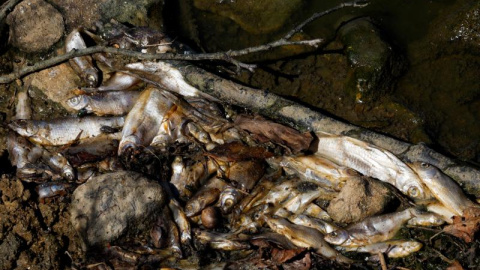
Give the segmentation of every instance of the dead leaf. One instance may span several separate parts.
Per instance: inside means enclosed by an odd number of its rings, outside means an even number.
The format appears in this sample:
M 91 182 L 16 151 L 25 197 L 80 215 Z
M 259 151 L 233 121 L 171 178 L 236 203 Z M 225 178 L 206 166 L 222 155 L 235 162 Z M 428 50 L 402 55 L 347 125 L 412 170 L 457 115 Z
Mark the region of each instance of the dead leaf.
M 461 264 L 457 261 L 456 260 L 445 269 L 447 270 L 462 270 L 464 269 Z
M 249 160 L 256 159 L 265 159 L 273 156 L 273 154 L 262 147 L 257 147 L 247 146 L 239 142 L 230 142 L 232 143 L 227 143 L 216 147 L 207 153 L 207 156 L 223 161 L 228 161 L 228 162 Z
M 473 242 L 475 234 L 480 228 L 480 208 L 472 207 L 465 210 L 463 217 L 457 216 L 453 216 L 453 224 L 445 227 L 443 231 L 450 234 L 462 239 L 467 243 Z
M 289 250 L 273 248 L 271 252 L 271 260 L 276 264 L 283 264 L 304 251 L 306 249 L 299 249 L 301 248 L 295 249 L 289 249 Z
M 301 133 L 294 129 L 265 119 L 259 116 L 256 116 L 252 118 L 246 115 L 239 115 L 234 122 L 236 126 L 255 135 L 260 142 L 265 142 L 270 141 L 288 148 L 295 154 L 308 149 L 313 139 L 312 135 L 309 133 Z
M 284 270 L 307 270 L 311 268 L 311 264 L 312 264 L 311 260 L 311 256 L 310 252 L 307 252 L 301 259 L 293 261 L 289 263 L 284 263 L 282 266 Z

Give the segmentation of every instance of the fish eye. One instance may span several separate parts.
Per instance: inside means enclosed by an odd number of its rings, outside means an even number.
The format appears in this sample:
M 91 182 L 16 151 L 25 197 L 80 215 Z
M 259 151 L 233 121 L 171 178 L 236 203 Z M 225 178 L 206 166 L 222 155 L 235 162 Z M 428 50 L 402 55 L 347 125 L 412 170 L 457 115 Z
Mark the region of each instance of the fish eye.
M 335 231 L 331 232 L 330 235 L 334 237 L 338 236 L 338 233 Z
M 420 196 L 420 189 L 418 187 L 414 186 L 413 186 L 409 188 L 407 192 L 408 195 L 415 198 L 419 196 Z
M 430 164 L 423 162 L 419 165 L 423 168 L 429 168 L 430 166 Z
M 97 84 L 97 80 L 96 76 L 92 74 L 88 74 L 86 77 L 87 80 L 89 84 L 93 86 Z
M 73 97 L 68 100 L 69 102 L 70 103 L 75 106 L 76 105 L 78 105 L 80 101 L 81 101 L 80 96 L 75 96 Z

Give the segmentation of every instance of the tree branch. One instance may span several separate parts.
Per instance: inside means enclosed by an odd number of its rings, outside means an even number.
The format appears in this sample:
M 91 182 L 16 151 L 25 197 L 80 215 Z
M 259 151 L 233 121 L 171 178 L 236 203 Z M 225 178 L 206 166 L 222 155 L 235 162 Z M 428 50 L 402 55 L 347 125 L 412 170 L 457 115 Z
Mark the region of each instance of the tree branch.
M 171 53 L 155 54 L 143 53 L 141 52 L 102 46 L 97 46 L 91 47 L 81 50 L 74 50 L 62 55 L 56 56 L 51 58 L 23 68 L 6 75 L 0 76 L 0 83 L 4 84 L 9 83 L 28 74 L 59 64 L 75 57 L 83 56 L 98 53 L 104 53 L 117 54 L 143 60 L 174 60 L 189 61 L 212 60 L 219 60 L 234 64 L 238 68 L 244 68 L 252 71 L 257 65 L 242 63 L 232 57 L 236 57 L 258 52 L 267 51 L 273 48 L 291 45 L 295 45 L 317 47 L 321 45 L 324 41 L 323 39 L 318 39 L 295 41 L 287 40 L 290 38 L 303 27 L 314 20 L 331 13 L 339 9 L 346 7 L 362 7 L 365 5 L 359 5 L 360 1 L 355 1 L 344 3 L 320 13 L 316 13 L 308 19 L 296 27 L 281 39 L 266 44 L 233 51 L 211 53 L 195 54 L 175 54 Z M 18 0 L 9 0 L 13 2 Z

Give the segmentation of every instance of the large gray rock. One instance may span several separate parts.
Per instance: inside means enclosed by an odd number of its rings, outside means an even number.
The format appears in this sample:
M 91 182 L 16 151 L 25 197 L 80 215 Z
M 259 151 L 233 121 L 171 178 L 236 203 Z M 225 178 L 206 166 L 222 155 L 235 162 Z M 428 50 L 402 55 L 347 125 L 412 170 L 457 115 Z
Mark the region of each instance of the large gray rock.
M 157 183 L 147 179 L 140 174 L 128 171 L 120 171 L 101 175 L 93 178 L 77 188 L 73 194 L 71 209 L 71 221 L 75 229 L 84 240 L 86 245 L 91 246 L 114 241 L 120 237 L 126 235 L 133 235 L 146 229 L 150 229 L 151 223 L 155 217 L 165 203 L 165 193 L 161 186 Z
M 28 52 L 38 52 L 47 50 L 63 36 L 64 30 L 64 23 L 63 18 L 59 11 L 55 9 L 52 5 L 42 0 L 25 0 L 16 6 L 12 13 L 9 14 L 7 18 L 7 23 L 10 27 L 10 41 L 13 46 L 17 47 L 21 50 Z

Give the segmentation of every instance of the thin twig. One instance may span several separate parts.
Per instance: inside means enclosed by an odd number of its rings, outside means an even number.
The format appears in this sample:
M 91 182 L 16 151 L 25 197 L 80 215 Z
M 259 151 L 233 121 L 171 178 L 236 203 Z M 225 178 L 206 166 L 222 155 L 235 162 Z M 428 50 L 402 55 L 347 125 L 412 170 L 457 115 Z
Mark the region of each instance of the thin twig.
M 299 45 L 317 47 L 323 43 L 324 39 L 318 39 L 295 41 L 288 41 L 289 38 L 307 24 L 314 20 L 331 13 L 339 9 L 346 7 L 362 7 L 365 5 L 359 4 L 361 1 L 346 2 L 323 12 L 315 14 L 288 33 L 282 39 L 258 46 L 237 50 L 224 52 L 195 54 L 175 54 L 171 53 L 155 54 L 145 53 L 134 51 L 103 46 L 99 45 L 80 50 L 74 50 L 59 56 L 54 57 L 23 68 L 6 75 L 0 76 L 0 84 L 9 83 L 28 74 L 59 64 L 75 57 L 83 56 L 102 52 L 104 53 L 117 54 L 139 59 L 144 60 L 174 60 L 189 61 L 212 60 L 220 60 L 234 64 L 239 68 L 244 68 L 252 71 L 256 66 L 254 65 L 242 63 L 232 57 L 236 57 L 258 52 L 267 51 L 273 48 L 292 45 Z
M 388 269 L 385 258 L 383 253 L 379 252 L 378 254 L 380 261 L 381 265 L 381 269 L 383 270 L 387 270 Z
M 6 2 L 5 2 L 0 9 L 0 23 L 2 23 L 6 16 L 8 12 L 14 8 L 21 0 L 10 0 Z

